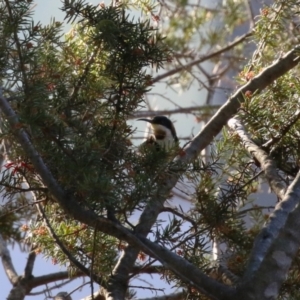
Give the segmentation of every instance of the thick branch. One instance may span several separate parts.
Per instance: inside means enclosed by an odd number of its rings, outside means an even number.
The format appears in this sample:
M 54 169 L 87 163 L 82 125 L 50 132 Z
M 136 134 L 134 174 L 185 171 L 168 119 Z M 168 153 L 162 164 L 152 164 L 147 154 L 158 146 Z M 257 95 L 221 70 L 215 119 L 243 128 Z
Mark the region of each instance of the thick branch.
M 262 170 L 263 170 L 271 188 L 280 199 L 283 199 L 285 193 L 286 187 L 277 172 L 276 163 L 269 157 L 267 153 L 254 143 L 249 135 L 246 131 L 241 121 L 235 118 L 233 118 L 228 121 L 228 126 L 238 134 L 241 139 L 243 144 L 246 149 L 260 164 Z
M 152 266 L 150 263 L 145 266 L 134 266 L 132 270 L 133 274 L 159 274 L 163 272 L 163 270 L 165 270 L 161 265 L 157 266 L 159 265 Z
M 68 272 L 66 271 L 62 271 L 64 272 L 58 272 L 45 275 L 32 278 L 30 284 L 32 288 L 47 284 L 61 280 L 65 280 L 70 278 L 70 276 Z M 72 274 L 72 279 L 75 278 L 73 279 L 84 276 L 86 275 L 82 272 L 79 271 L 75 273 L 77 274 Z
M 7 247 L 7 245 L 1 234 L 0 235 L 0 255 L 2 258 L 2 263 L 6 274 L 9 280 L 12 284 L 13 286 L 17 281 L 18 283 L 18 275 L 15 269 L 14 268 L 11 258 L 10 253 Z
M 24 275 L 25 278 L 31 278 L 32 276 L 32 275 L 34 264 L 36 257 L 36 253 L 33 251 L 32 250 L 29 254 L 25 268 Z
M 179 256 L 156 243 L 154 243 L 145 238 L 141 237 L 141 239 L 146 246 L 161 257 L 167 266 L 172 265 L 173 270 L 177 274 L 181 274 L 181 278 L 185 278 L 187 282 L 191 285 L 196 287 L 200 291 L 207 295 L 213 299 L 231 299 L 234 292 L 233 288 L 222 284 L 208 277 L 191 263 Z M 188 282 L 188 278 L 193 278 L 192 282 Z
M 222 106 L 201 131 L 185 149 L 186 155 L 180 159 L 183 162 L 187 162 L 193 160 L 201 151 L 207 147 L 214 137 L 220 132 L 223 127 L 232 116 L 237 113 L 240 106 L 244 101 L 244 95 L 246 91 L 252 92 L 252 94 L 261 92 L 266 87 L 293 68 L 299 63 L 300 59 L 299 55 L 300 47 L 299 45 L 285 55 L 279 60 L 275 62 L 270 66 L 266 68 L 263 72 L 256 76 L 245 85 L 240 88 L 235 94 L 230 97 L 226 103 Z
M 299 172 L 287 191 L 283 200 L 276 206 L 274 211 L 270 217 L 269 222 L 261 232 L 257 238 L 252 252 L 247 270 L 241 285 L 238 289 L 237 299 L 251 300 L 258 299 L 262 300 L 266 299 L 276 299 L 278 295 L 280 287 L 289 269 L 293 259 L 297 253 L 300 245 L 300 208 L 299 204 L 300 194 L 300 172 Z

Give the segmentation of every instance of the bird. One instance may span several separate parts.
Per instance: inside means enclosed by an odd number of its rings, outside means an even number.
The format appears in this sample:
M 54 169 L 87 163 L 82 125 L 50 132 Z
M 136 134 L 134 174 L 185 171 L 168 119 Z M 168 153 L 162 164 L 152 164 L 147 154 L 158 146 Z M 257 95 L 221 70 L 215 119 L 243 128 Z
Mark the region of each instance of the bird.
M 171 120 L 165 116 L 158 116 L 160 115 L 156 116 L 152 119 L 138 119 L 138 121 L 145 121 L 151 124 L 152 129 L 154 133 L 140 146 L 149 145 L 155 145 L 156 150 L 164 149 L 167 150 L 171 149 L 178 145 L 178 139 L 175 128 Z

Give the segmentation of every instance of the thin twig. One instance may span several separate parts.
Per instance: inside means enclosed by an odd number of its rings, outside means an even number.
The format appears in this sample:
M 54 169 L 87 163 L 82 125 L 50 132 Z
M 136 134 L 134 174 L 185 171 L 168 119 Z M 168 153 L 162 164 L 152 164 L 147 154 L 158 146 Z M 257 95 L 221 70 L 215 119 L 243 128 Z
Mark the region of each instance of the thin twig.
M 298 109 L 293 116 L 291 121 L 284 125 L 281 131 L 278 135 L 274 137 L 264 144 L 261 146 L 264 148 L 270 149 L 270 147 L 279 142 L 284 136 L 284 135 L 288 133 L 288 132 L 291 128 L 300 118 L 300 110 Z M 274 152 L 275 148 L 271 150 Z
M 242 42 L 247 38 L 253 34 L 249 32 L 241 36 L 234 41 L 230 43 L 226 46 L 221 49 L 200 58 L 189 63 L 185 65 L 180 66 L 163 74 L 159 75 L 151 81 L 153 82 L 151 83 L 155 83 L 165 78 L 173 75 L 184 70 L 187 70 L 192 67 L 198 64 L 215 57 L 231 49 L 237 45 Z

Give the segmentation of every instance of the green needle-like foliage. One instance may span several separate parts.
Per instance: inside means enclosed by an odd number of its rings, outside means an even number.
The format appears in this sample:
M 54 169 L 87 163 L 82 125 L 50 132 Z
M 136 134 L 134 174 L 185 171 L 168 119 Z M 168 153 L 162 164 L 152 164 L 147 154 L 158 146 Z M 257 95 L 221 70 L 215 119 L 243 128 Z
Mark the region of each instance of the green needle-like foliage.
M 142 274 L 157 274 L 169 284 L 184 290 L 183 299 L 207 299 L 210 294 L 215 299 L 244 299 L 238 289 L 243 284 L 252 291 L 257 286 L 243 280 L 243 276 L 249 272 L 255 241 L 265 222 L 271 223 L 282 208 L 274 208 L 275 204 L 263 206 L 257 204 L 257 193 L 261 183 L 271 182 L 257 153 L 263 152 L 273 164 L 273 175 L 287 188 L 299 172 L 300 150 L 299 66 L 268 84 L 256 84 L 257 90 L 245 91 L 222 107 L 205 129 L 183 148 L 157 150 L 146 143 L 137 149 L 130 141 L 136 133 L 128 121 L 145 106 L 145 100 L 155 82 L 163 80 L 167 87 L 189 88 L 194 82 L 211 93 L 221 79 L 233 80 L 231 72 L 238 69 L 240 73 L 236 80 L 249 86 L 273 64 L 272 70 L 281 74 L 276 68 L 276 63 L 299 42 L 298 21 L 299 7 L 294 0 L 278 1 L 272 6 L 262 8 L 260 18 L 252 18 L 253 30 L 236 44 L 229 42 L 233 30 L 244 24 L 249 12 L 249 1 L 235 0 L 225 1 L 213 9 L 185 0 L 155 2 L 148 0 L 116 2 L 109 6 L 102 4 L 94 6 L 83 0 L 64 0 L 62 9 L 71 28 L 68 33 L 63 34 L 63 24 L 53 19 L 49 25 L 35 24 L 32 18 L 33 11 L 31 1 L 0 1 L 0 78 L 2 95 L 16 114 L 18 120 L 13 126 L 3 112 L 0 125 L 1 131 L 0 159 L 4 161 L 1 180 L 0 233 L 6 241 L 20 241 L 24 236 L 15 228 L 25 221 L 22 230 L 27 233 L 24 241 L 36 253 L 42 253 L 54 263 L 67 266 L 71 274 L 78 276 L 78 270 L 102 287 L 103 294 L 111 296 L 119 288 L 123 297 L 129 290 L 130 280 Z M 25 133 L 63 194 L 81 212 L 87 213 L 94 218 L 92 222 L 82 222 L 68 211 L 37 170 L 36 164 L 17 136 L 21 133 Z M 281 299 L 299 299 L 299 255 L 297 252 L 279 292 Z M 242 123 L 244 132 L 260 151 L 247 149 L 248 143 L 234 130 L 221 129 L 233 115 Z M 190 111 L 200 122 L 209 120 L 210 109 L 196 109 Z M 245 51 L 251 40 L 258 47 L 249 63 L 245 59 Z M 179 193 L 189 205 L 188 209 L 169 201 L 173 194 Z M 212 243 L 226 247 L 226 253 L 219 253 L 217 260 L 212 258 Z M 202 65 L 203 61 L 216 63 L 215 73 L 209 77 Z M 285 239 L 285 223 L 270 238 L 275 245 L 277 235 Z M 152 22 L 143 15 L 141 19 L 133 18 L 132 8 L 152 17 Z M 260 263 L 264 263 L 272 254 L 259 252 Z M 251 280 L 266 279 L 255 269 Z M 284 252 L 288 258 L 277 264 L 277 269 L 292 257 L 289 250 Z M 152 74 L 163 67 L 169 69 L 153 78 Z M 153 28 L 153 23 L 161 21 L 160 26 Z M 287 212 L 287 219 L 295 212 Z
M 9 98 L 19 118 L 19 127 L 24 129 L 54 176 L 70 196 L 74 196 L 80 204 L 94 210 L 101 216 L 106 216 L 111 209 L 118 219 L 125 219 L 136 207 L 142 207 L 153 184 L 149 178 L 142 180 L 138 179 L 145 177 L 145 172 L 141 172 L 138 176 L 134 176 L 136 163 L 142 159 L 132 146 L 129 139 L 134 130 L 126 122 L 132 112 L 143 106 L 143 96 L 151 85 L 151 78 L 146 67 L 160 68 L 170 54 L 162 42 L 162 37 L 153 29 L 148 21 L 135 21 L 122 6 L 94 6 L 81 2 L 70 7 L 66 5 L 62 8 L 72 20 L 77 22 L 65 36 L 62 35 L 62 24 L 54 21 L 47 26 L 32 23 L 30 5 L 21 1 L 2 6 L 2 12 L 8 16 L 1 21 L 1 68 L 0 72 L 5 89 L 5 96 Z M 92 256 L 94 244 L 101 240 L 103 253 L 100 265 L 102 274 L 110 273 L 113 265 L 111 258 L 117 255 L 117 241 L 86 229 L 83 240 L 79 240 L 77 235 L 72 234 L 80 224 L 69 219 L 60 209 L 45 189 L 35 194 L 36 201 L 45 200 L 45 211 L 58 234 L 78 260 L 86 264 Z M 7 185 L 13 185 L 25 176 L 27 185 L 33 190 L 41 186 L 40 179 L 29 165 L 21 147 L 11 140 L 12 131 L 6 128 L 2 135 L 10 144 L 10 159 L 22 162 L 20 167 L 9 165 L 13 177 L 9 171 L 2 181 Z M 49 256 L 55 257 L 62 263 L 67 263 L 64 257 L 57 254 L 57 249 L 46 232 L 36 231 L 32 237 Z M 39 228 L 42 224 L 37 223 L 32 226 Z M 131 195 L 136 188 L 135 197 Z M 45 245 L 49 246 L 46 252 Z

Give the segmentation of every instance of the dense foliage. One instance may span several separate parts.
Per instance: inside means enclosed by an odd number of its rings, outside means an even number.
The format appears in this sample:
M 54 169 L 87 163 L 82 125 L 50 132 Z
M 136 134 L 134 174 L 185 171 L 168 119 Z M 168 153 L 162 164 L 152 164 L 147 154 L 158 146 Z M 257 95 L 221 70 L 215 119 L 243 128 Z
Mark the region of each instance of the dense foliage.
M 101 294 L 106 299 L 132 298 L 136 290 L 129 288 L 131 279 L 144 274 L 159 274 L 166 283 L 180 288 L 179 297 L 187 299 L 243 299 L 263 299 L 249 284 L 259 268 L 252 262 L 267 254 L 258 252 L 252 247 L 266 220 L 270 229 L 276 217 L 283 224 L 274 235 L 274 240 L 293 226 L 275 213 L 285 209 L 285 220 L 297 208 L 285 208 L 293 202 L 289 197 L 297 195 L 290 183 L 297 184 L 299 169 L 299 93 L 299 66 L 281 74 L 275 64 L 286 60 L 284 54 L 297 46 L 299 30 L 297 1 L 277 1 L 261 10 L 260 16 L 255 19 L 248 15 L 244 1 L 226 1 L 226 5 L 212 8 L 183 1 L 162 2 L 158 5 L 145 1 L 92 5 L 82 0 L 64 0 L 62 9 L 66 15 L 66 22 L 73 22 L 72 29 L 63 36 L 63 23 L 53 22 L 47 26 L 32 23 L 32 1 L 4 1 L 0 2 L 0 27 L 1 43 L 0 48 L 1 108 L 3 112 L 1 123 L 2 194 L 0 222 L 2 235 L 6 241 L 24 243 L 36 254 L 41 252 L 55 263 L 66 265 L 71 276 L 88 276 L 102 287 Z M 247 88 L 232 98 L 210 122 L 217 128 L 210 132 L 205 127 L 202 141 L 196 138 L 183 149 L 140 152 L 130 141 L 137 134 L 128 121 L 138 115 L 146 106 L 155 83 L 165 79 L 168 87 L 177 84 L 184 90 L 195 84 L 208 90 L 208 101 L 215 84 L 233 71 L 240 71 L 236 81 Z M 278 293 L 283 300 L 300 298 L 298 255 L 289 252 L 295 263 L 285 269 L 285 281 Z M 186 187 L 183 192 L 191 203 L 188 212 L 167 203 L 173 196 L 171 189 L 177 181 Z M 256 200 L 261 184 L 268 183 L 282 205 L 268 218 L 276 203 L 268 206 Z M 251 33 L 244 35 L 237 44 L 228 42 L 228 35 L 249 19 L 255 25 Z M 223 127 L 234 114 L 250 138 L 247 142 L 240 131 Z M 266 71 L 272 63 L 275 76 L 266 83 L 255 84 L 255 78 Z M 210 77 L 200 64 L 206 60 L 221 66 L 217 73 Z M 199 120 L 205 120 L 213 112 L 195 107 L 189 111 Z M 218 253 L 217 260 L 212 257 L 212 243 L 225 246 L 226 253 Z M 248 41 L 257 48 L 248 63 L 243 56 L 250 49 Z M 76 203 L 76 214 L 67 208 L 67 201 Z M 132 8 L 144 14 L 142 18 L 132 17 Z M 170 261 L 161 254 L 157 245 L 164 247 Z M 193 267 L 205 279 L 187 271 Z M 168 212 L 168 220 L 162 220 L 159 215 Z M 237 284 L 238 294 L 233 294 L 232 287 Z M 2 106 L 9 105 L 11 116 Z M 133 217 L 140 214 L 140 220 L 133 222 Z M 215 287 L 208 285 L 213 278 Z M 220 21 L 227 26 L 219 28 Z M 209 51 L 207 56 L 197 54 Z M 21 234 L 18 227 L 24 223 Z M 205 156 L 199 153 L 206 148 Z M 58 186 L 63 192 L 55 192 Z

